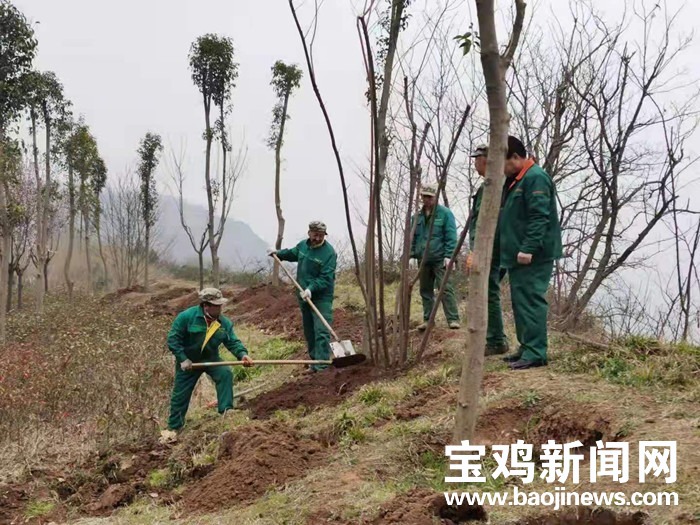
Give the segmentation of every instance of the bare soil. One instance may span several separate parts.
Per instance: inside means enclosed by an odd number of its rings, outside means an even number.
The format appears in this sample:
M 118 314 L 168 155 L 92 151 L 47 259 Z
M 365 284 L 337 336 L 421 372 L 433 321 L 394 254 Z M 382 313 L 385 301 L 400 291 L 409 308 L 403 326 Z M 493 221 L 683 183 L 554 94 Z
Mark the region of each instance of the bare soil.
M 183 503 L 185 510 L 191 513 L 199 513 L 216 511 L 229 506 L 251 502 L 263 496 L 268 490 L 281 488 L 290 481 L 304 476 L 306 471 L 323 463 L 328 454 L 328 450 L 320 444 L 318 440 L 302 437 L 297 430 L 276 421 L 256 424 L 236 432 L 227 433 L 222 436 L 219 459 L 214 470 L 202 479 L 191 483 L 184 492 Z
M 516 522 L 515 525 L 652 525 L 648 515 L 642 512 L 629 513 L 617 512 L 608 509 L 598 508 L 594 509 L 587 507 L 579 507 L 554 513 L 545 514 L 534 517 L 530 517 Z

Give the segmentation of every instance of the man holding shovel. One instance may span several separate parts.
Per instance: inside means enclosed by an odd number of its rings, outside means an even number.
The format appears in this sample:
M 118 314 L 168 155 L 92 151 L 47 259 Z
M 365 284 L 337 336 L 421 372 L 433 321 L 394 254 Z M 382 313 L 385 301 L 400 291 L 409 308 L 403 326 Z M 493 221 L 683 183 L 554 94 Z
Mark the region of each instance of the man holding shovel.
M 488 284 L 488 316 L 487 335 L 485 355 L 488 356 L 508 353 L 508 343 L 504 331 L 504 326 L 500 299 L 501 293 L 501 282 L 507 271 L 500 268 L 500 254 L 499 233 L 497 227 L 493 248 L 493 252 Z M 476 235 L 476 226 L 484 190 L 484 184 L 482 183 L 473 197 L 470 214 L 469 235 L 470 252 L 467 257 L 466 264 L 467 273 L 471 270 L 472 260 L 472 253 L 475 249 Z M 475 171 L 483 178 L 485 176 L 488 153 L 488 145 L 479 145 L 471 156 L 474 160 Z
M 167 338 L 167 346 L 176 358 L 175 379 L 171 397 L 170 414 L 168 425 L 169 430 L 177 430 L 183 427 L 192 393 L 202 373 L 206 371 L 215 383 L 218 403 L 218 412 L 222 414 L 233 407 L 233 375 L 229 367 L 214 367 L 206 369 L 193 369 L 193 363 L 222 361 L 219 355 L 219 348 L 222 344 L 247 366 L 252 366 L 253 362 L 249 356 L 245 347 L 235 334 L 231 320 L 221 314 L 222 307 L 227 301 L 220 290 L 213 288 L 205 288 L 199 292 L 200 304 L 183 311 L 175 318 Z
M 276 255 L 280 261 L 297 262 L 297 281 L 304 291 L 299 293 L 299 303 L 302 315 L 304 333 L 310 358 L 314 360 L 329 360 L 331 351 L 330 346 L 331 336 L 329 330 L 313 311 L 306 299 L 311 299 L 324 319 L 331 325 L 333 318 L 333 309 L 332 309 L 337 258 L 334 248 L 326 241 L 327 229 L 325 224 L 320 221 L 312 221 L 309 225 L 308 238 L 300 242 L 293 248 L 269 252 L 270 256 Z M 312 373 L 325 369 L 328 365 L 309 365 L 308 372 Z

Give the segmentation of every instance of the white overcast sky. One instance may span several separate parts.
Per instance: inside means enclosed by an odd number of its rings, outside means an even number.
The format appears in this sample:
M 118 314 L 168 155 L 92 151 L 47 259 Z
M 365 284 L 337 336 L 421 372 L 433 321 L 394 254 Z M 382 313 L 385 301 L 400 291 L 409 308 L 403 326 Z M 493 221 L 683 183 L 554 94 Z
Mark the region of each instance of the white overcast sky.
M 277 232 L 273 198 L 274 157 L 265 145 L 274 99 L 269 83 L 271 65 L 279 59 L 305 66 L 302 51 L 286 0 L 11 0 L 35 25 L 39 46 L 36 69 L 55 71 L 64 85 L 66 95 L 73 101 L 75 112 L 83 115 L 95 134 L 111 175 L 118 175 L 135 164 L 135 151 L 142 136 L 148 131 L 158 132 L 176 149 L 186 142 L 189 178 L 186 198 L 195 203 L 206 203 L 203 185 L 203 113 L 200 95 L 190 79 L 187 56 L 192 41 L 204 33 L 218 33 L 233 38 L 240 74 L 234 92 L 231 125 L 236 141 L 244 140 L 248 148 L 248 168 L 233 207 L 232 217 L 246 222 L 270 244 Z M 326 220 L 330 231 L 345 236 L 345 221 L 337 172 L 324 123 L 306 74 L 300 90 L 289 106 L 291 117 L 284 149 L 283 205 L 287 221 L 286 245 L 303 236 L 310 219 Z M 355 199 L 361 203 L 366 191 L 352 172 L 355 166 L 367 165 L 368 126 L 364 95 L 366 88 L 355 23 L 356 3 L 349 0 L 326 0 L 323 5 L 316 48 L 316 71 L 334 123 Z M 565 0 L 541 0 L 529 3 L 530 14 L 540 21 L 551 15 L 553 9 L 567 13 Z M 677 31 L 688 33 L 700 17 L 698 2 L 688 2 Z M 595 6 L 613 16 L 619 0 L 593 0 Z M 463 3 L 465 29 L 472 18 L 473 3 Z M 696 41 L 687 57 L 698 57 L 700 46 Z M 681 7 L 682 1 L 668 0 L 670 11 Z M 169 179 L 163 165 L 159 175 L 162 181 Z M 503 0 L 496 3 L 508 9 L 512 2 Z

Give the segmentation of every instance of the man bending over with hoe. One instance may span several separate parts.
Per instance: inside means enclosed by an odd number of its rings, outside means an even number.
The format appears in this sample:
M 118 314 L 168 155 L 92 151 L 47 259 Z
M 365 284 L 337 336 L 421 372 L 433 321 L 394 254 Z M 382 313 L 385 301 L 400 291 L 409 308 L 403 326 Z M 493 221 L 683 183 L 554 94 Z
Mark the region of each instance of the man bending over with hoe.
M 170 415 L 168 425 L 169 430 L 177 430 L 183 427 L 191 396 L 201 374 L 205 372 L 211 377 L 216 386 L 218 405 L 218 412 L 222 414 L 233 407 L 233 376 L 229 367 L 215 367 L 204 370 L 191 368 L 194 362 L 220 361 L 219 348 L 222 344 L 247 366 L 252 366 L 253 362 L 248 355 L 245 347 L 235 334 L 231 320 L 221 314 L 222 307 L 227 301 L 220 290 L 213 288 L 205 288 L 199 292 L 200 305 L 189 308 L 180 313 L 174 321 L 167 338 L 167 345 L 176 358 L 175 379 L 171 398 Z
M 314 313 L 306 300 L 311 300 L 328 323 L 332 325 L 333 317 L 333 312 L 332 308 L 337 258 L 335 250 L 325 239 L 327 232 L 326 225 L 319 221 L 314 221 L 309 224 L 308 239 L 302 240 L 294 248 L 268 252 L 270 256 L 276 255 L 279 260 L 284 261 L 297 262 L 297 281 L 304 291 L 299 293 L 298 297 L 303 321 L 303 329 L 309 354 L 312 360 L 328 360 L 330 356 L 330 333 L 323 323 Z M 327 368 L 327 365 L 311 365 L 307 372 L 312 373 Z

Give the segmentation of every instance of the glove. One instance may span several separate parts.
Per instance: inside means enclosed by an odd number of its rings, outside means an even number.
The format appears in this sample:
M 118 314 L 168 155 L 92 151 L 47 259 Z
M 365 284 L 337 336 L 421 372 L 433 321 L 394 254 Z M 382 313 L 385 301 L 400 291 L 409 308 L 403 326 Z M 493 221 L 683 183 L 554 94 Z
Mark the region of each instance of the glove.
M 444 267 L 447 269 L 450 264 L 451 259 L 450 257 L 446 257 L 445 259 L 444 257 Z
M 409 269 L 417 269 L 418 267 L 418 263 L 417 259 L 413 258 L 409 259 Z
M 277 253 L 276 250 L 272 249 L 268 249 L 267 251 L 267 255 L 270 257 L 271 257 Z
M 182 371 L 188 371 L 192 369 L 192 365 L 193 365 L 192 361 L 189 359 L 187 359 L 182 362 L 181 362 L 180 366 Z
M 312 292 L 308 288 L 305 290 L 300 295 L 303 301 L 304 300 L 311 299 L 312 295 Z

